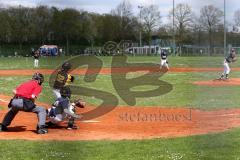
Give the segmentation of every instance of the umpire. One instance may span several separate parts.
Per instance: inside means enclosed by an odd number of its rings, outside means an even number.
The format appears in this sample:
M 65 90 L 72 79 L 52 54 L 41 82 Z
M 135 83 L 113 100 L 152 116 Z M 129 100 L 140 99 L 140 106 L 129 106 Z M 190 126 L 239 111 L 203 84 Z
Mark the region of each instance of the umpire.
M 17 114 L 20 111 L 37 113 L 38 117 L 37 134 L 46 134 L 48 131 L 45 125 L 46 117 L 46 112 L 45 108 L 41 107 L 35 105 L 34 101 L 38 96 L 41 93 L 42 89 L 41 84 L 42 84 L 44 80 L 44 76 L 40 73 L 35 73 L 32 78 L 32 80 L 26 82 L 17 87 L 14 91 L 15 95 L 8 105 L 9 109 L 8 113 L 5 116 L 1 124 L 0 125 L 0 131 L 8 131 L 7 125 L 8 126 L 9 126 L 14 118 Z

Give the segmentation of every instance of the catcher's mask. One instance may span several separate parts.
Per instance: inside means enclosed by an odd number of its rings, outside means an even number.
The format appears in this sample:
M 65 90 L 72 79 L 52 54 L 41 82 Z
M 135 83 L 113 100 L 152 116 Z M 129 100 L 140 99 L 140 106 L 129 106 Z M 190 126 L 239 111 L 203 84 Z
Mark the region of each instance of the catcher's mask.
M 37 80 L 39 85 L 40 85 L 44 82 L 44 78 L 43 74 L 42 74 L 38 72 L 34 73 L 34 74 L 32 78 L 33 80 Z
M 65 62 L 64 64 L 63 62 L 62 69 L 62 70 L 67 71 L 69 71 L 70 70 L 72 66 L 71 63 L 67 62 Z
M 60 89 L 60 93 L 62 97 L 66 97 L 70 99 L 71 97 L 71 91 L 69 87 L 67 86 L 65 86 Z

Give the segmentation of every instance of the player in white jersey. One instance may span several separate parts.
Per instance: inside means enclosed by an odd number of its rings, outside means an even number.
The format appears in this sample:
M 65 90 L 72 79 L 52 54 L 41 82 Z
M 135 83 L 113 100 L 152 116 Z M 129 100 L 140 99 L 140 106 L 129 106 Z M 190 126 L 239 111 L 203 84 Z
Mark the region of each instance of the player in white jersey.
M 225 80 L 229 79 L 229 74 L 231 70 L 229 64 L 235 62 L 237 59 L 236 53 L 235 49 L 231 49 L 231 51 L 229 55 L 224 59 L 224 64 L 223 62 L 224 68 L 224 70 L 220 77 L 220 78 L 217 79 L 221 80 Z
M 168 54 L 167 56 L 167 51 L 165 50 L 161 50 L 161 56 L 160 69 L 162 69 L 162 67 L 166 67 L 167 70 L 169 70 L 168 62 L 167 58 Z

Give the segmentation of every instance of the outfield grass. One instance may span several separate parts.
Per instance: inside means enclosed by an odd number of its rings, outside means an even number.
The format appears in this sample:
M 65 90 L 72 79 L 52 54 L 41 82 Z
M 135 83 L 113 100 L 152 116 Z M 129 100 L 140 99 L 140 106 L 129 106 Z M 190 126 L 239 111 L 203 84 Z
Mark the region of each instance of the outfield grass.
M 175 67 L 222 67 L 223 59 L 223 57 L 169 57 L 169 62 L 170 66 Z M 10 57 L 12 58 L 1 57 L 0 62 L 0 69 L 33 69 L 33 58 L 31 57 Z M 40 68 L 45 69 L 53 69 L 60 65 L 61 64 L 66 60 L 74 57 L 67 57 L 61 56 L 59 57 L 44 57 L 40 58 Z M 160 58 L 159 56 L 128 56 L 128 60 L 126 60 L 130 63 L 152 63 L 159 64 Z M 102 60 L 103 64 L 103 67 L 111 67 L 112 59 L 112 57 L 97 57 Z M 240 62 L 238 61 L 231 66 L 235 67 L 240 67 Z M 118 62 L 117 66 L 122 66 L 122 64 Z
M 195 160 L 199 159 L 210 160 L 235 160 L 240 159 L 239 146 L 240 148 L 240 129 L 235 129 L 223 133 L 180 138 L 144 140 L 134 141 L 127 140 L 123 141 L 79 141 L 75 142 L 35 141 L 16 140 L 6 141 L 2 140 L 0 148 L 0 159 L 7 160 L 62 160 L 108 160 L 106 159 L 143 160 Z M 136 105 L 141 106 L 191 107 L 204 109 L 235 108 L 239 107 L 240 101 L 238 97 L 240 91 L 238 87 L 212 87 L 196 86 L 190 83 L 200 80 L 209 80 L 217 77 L 219 73 L 213 72 L 198 72 L 194 73 L 167 73 L 161 79 L 173 85 L 173 90 L 166 95 L 149 98 L 139 98 Z M 170 65 L 176 67 L 222 67 L 222 57 L 170 57 Z M 110 75 L 99 75 L 95 83 L 88 83 L 83 81 L 83 76 L 77 76 L 74 85 L 81 85 L 87 87 L 105 91 L 113 94 L 118 97 L 120 105 L 127 105 L 120 98 L 113 87 Z M 32 69 L 33 58 L 0 58 L 0 69 Z M 18 84 L 31 78 L 31 76 L 11 76 L 7 77 L 0 77 L 0 93 L 10 95 L 12 91 Z M 66 57 L 58 57 L 56 58 L 42 58 L 40 61 L 41 68 L 54 68 L 63 62 Z M 50 76 L 46 76 L 46 83 L 43 84 L 44 90 L 38 101 L 45 102 L 51 104 L 54 99 L 47 81 Z M 129 57 L 129 62 L 144 62 L 159 63 L 159 57 L 149 57 Z M 84 97 L 88 103 L 96 105 L 102 101 L 91 97 Z M 104 63 L 104 67 L 111 67 L 111 57 L 101 57 Z M 149 86 L 142 86 L 135 88 L 135 90 L 149 90 Z M 230 77 L 240 77 L 240 73 L 236 72 L 232 72 Z M 238 61 L 233 67 L 240 67 L 240 63 Z M 133 74 L 128 77 L 134 77 L 137 75 Z

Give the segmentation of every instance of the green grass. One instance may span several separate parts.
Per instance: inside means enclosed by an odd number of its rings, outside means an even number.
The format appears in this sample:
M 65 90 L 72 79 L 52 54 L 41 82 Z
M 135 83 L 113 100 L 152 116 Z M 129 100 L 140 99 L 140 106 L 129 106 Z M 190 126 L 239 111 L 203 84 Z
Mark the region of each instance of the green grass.
M 109 159 L 140 160 L 180 160 L 178 159 L 187 160 L 217 160 L 221 159 L 226 160 L 236 160 L 240 159 L 239 146 L 240 148 L 240 129 L 234 129 L 223 133 L 179 138 L 145 140 L 133 141 L 129 140 L 119 141 L 111 141 L 107 140 L 101 141 L 83 141 L 69 142 L 12 140 L 8 141 L 1 140 L 0 152 L 1 154 L 0 159 L 7 160 L 61 160 L 105 160 Z M 208 110 L 224 108 L 238 108 L 240 103 L 240 92 L 239 87 L 235 86 L 215 87 L 197 86 L 192 84 L 192 82 L 202 80 L 210 80 L 215 78 L 220 74 L 216 72 L 198 72 L 193 73 L 166 73 L 161 79 L 173 85 L 173 90 L 165 95 L 148 98 L 138 98 L 136 106 L 155 106 L 178 107 L 187 107 L 204 109 Z M 222 67 L 222 57 L 170 57 L 169 60 L 171 67 Z M 74 85 L 79 85 L 108 92 L 114 94 L 119 100 L 119 105 L 126 105 L 126 103 L 119 97 L 112 84 L 110 75 L 99 75 L 97 79 L 94 83 L 88 83 L 83 81 L 83 76 L 77 76 Z M 33 58 L 0 58 L 0 69 L 32 69 Z M 10 76 L 8 77 L 0 77 L 0 93 L 10 95 L 12 95 L 12 91 L 18 84 L 31 78 L 31 76 Z M 54 69 L 69 57 L 56 57 L 54 58 L 42 58 L 40 61 L 41 68 L 47 68 Z M 44 89 L 38 100 L 44 102 L 51 104 L 54 98 L 48 83 L 47 83 L 49 76 L 45 76 L 46 81 L 43 85 Z M 128 63 L 159 63 L 159 57 L 152 57 L 145 56 L 141 57 L 128 57 Z M 98 105 L 103 101 L 90 97 L 82 97 L 90 104 Z M 111 67 L 111 57 L 99 57 L 103 60 L 104 67 Z M 144 86 L 134 87 L 134 90 L 141 91 L 145 91 L 155 87 Z M 240 77 L 240 73 L 236 72 L 232 72 L 230 77 Z M 127 78 L 132 78 L 138 76 L 135 74 L 130 74 Z M 240 67 L 240 61 L 232 66 L 235 67 Z M 116 66 L 122 66 L 119 62 Z
M 236 86 L 211 87 L 207 86 L 198 86 L 191 83 L 195 81 L 206 80 L 210 80 L 214 79 L 217 75 L 217 73 L 177 73 L 179 74 L 171 73 L 167 73 L 160 79 L 167 82 L 173 86 L 173 89 L 168 93 L 160 96 L 157 92 L 154 96 L 150 97 L 137 98 L 137 102 L 135 106 L 152 106 L 175 107 L 187 107 L 205 109 L 209 110 L 209 109 L 232 108 L 239 108 L 240 100 L 238 97 L 240 94 L 240 89 Z M 96 81 L 92 83 L 88 83 L 83 81 L 83 76 L 76 76 L 76 79 L 73 85 L 80 86 L 110 93 L 117 97 L 119 101 L 119 105 L 129 105 L 124 101 L 123 101 L 119 95 L 119 93 L 115 90 L 111 81 L 111 75 L 99 75 Z M 15 76 L 11 77 L 0 77 L 0 94 L 12 95 L 12 90 L 19 84 L 31 78 L 31 76 Z M 54 101 L 54 97 L 51 88 L 49 87 L 48 80 L 49 76 L 45 76 L 46 81 L 43 85 L 43 91 L 38 100 L 50 104 Z M 85 99 L 87 103 L 93 105 L 97 105 L 103 101 L 94 97 L 93 96 L 89 97 L 81 95 L 74 95 L 73 98 L 77 97 L 81 97 Z M 140 86 L 134 87 L 134 91 L 146 91 L 157 88 L 156 87 L 147 85 L 148 86 Z M 240 77 L 239 73 L 233 72 L 231 76 L 236 77 Z M 127 95 L 129 94 L 127 91 L 123 93 Z M 86 91 L 82 90 L 79 92 L 83 93 Z M 97 92 L 94 96 L 98 96 Z
M 144 140 L 104 141 L 90 141 L 68 142 L 58 142 L 52 141 L 48 142 L 44 141 L 24 141 L 20 140 L 0 141 L 2 147 L 0 147 L 1 159 L 18 160 L 32 160 L 34 159 L 51 160 L 108 160 L 112 159 L 116 160 L 120 160 L 124 159 L 129 160 L 191 160 L 238 160 L 240 157 L 240 153 L 239 149 L 240 145 L 240 137 L 239 139 L 240 129 L 235 129 L 224 133 L 199 136 L 194 136 L 179 138 Z
M 168 73 L 163 76 L 160 79 L 169 83 L 174 87 L 169 93 L 162 95 L 157 94 L 153 97 L 137 98 L 137 102 L 135 106 L 153 106 L 176 107 L 185 107 L 198 108 L 210 110 L 210 109 L 229 108 L 238 108 L 240 103 L 240 99 L 237 97 L 240 95 L 240 91 L 238 87 L 234 86 L 211 87 L 207 86 L 199 86 L 192 84 L 192 82 L 202 80 L 210 80 L 214 79 L 218 73 L 210 72 L 198 73 Z M 92 83 L 85 82 L 83 79 L 83 76 L 76 76 L 76 79 L 73 85 L 80 86 L 110 93 L 117 97 L 119 101 L 119 105 L 129 105 L 124 101 L 122 100 L 118 93 L 114 88 L 111 79 L 111 75 L 99 75 L 96 81 Z M 0 77 L 0 92 L 8 95 L 12 95 L 12 90 L 19 84 L 31 78 L 31 76 L 14 76 L 12 77 Z M 54 100 L 54 97 L 48 83 L 49 76 L 45 76 L 46 81 L 43 85 L 43 91 L 38 100 L 50 104 L 52 104 Z M 103 101 L 94 97 L 99 95 L 96 92 L 95 96 L 88 97 L 81 95 L 74 95 L 73 98 L 77 97 L 81 97 L 85 99 L 88 104 L 97 105 Z M 157 87 L 153 86 L 146 85 L 144 86 L 138 86 L 133 88 L 133 90 L 138 91 L 147 91 L 151 89 L 155 89 Z M 237 72 L 232 72 L 231 77 L 240 77 L 240 74 Z M 136 77 L 135 74 L 131 74 L 128 78 L 132 77 Z M 124 95 L 128 95 L 128 91 L 124 91 Z M 84 90 L 79 91 L 82 93 L 87 92 Z
M 223 59 L 223 57 L 169 57 L 169 62 L 170 66 L 175 67 L 222 67 Z M 13 57 L 9 58 L 3 57 L 1 57 L 0 62 L 0 69 L 33 69 L 33 58 L 31 57 L 18 57 L 20 58 Z M 53 69 L 60 65 L 61 64 L 66 60 L 73 57 L 67 57 L 61 56 L 59 57 L 44 57 L 40 58 L 40 68 L 47 69 Z M 132 63 L 152 63 L 159 64 L 160 58 L 159 56 L 128 56 L 127 62 Z M 111 67 L 112 59 L 112 57 L 98 57 L 103 63 L 103 67 Z M 240 67 L 240 63 L 238 60 L 237 62 L 233 64 L 233 67 Z M 122 66 L 123 64 L 118 61 L 117 62 L 116 66 Z

